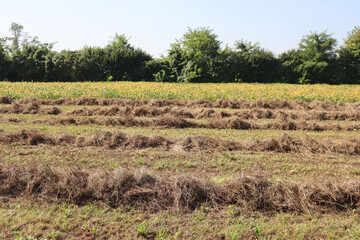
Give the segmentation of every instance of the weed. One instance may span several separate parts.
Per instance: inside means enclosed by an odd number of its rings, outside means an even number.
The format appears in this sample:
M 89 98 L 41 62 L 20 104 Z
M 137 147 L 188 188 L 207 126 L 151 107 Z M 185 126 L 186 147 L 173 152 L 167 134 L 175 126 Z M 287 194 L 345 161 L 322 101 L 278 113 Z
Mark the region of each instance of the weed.
M 185 164 L 184 167 L 187 168 L 194 168 L 198 165 L 197 164 L 192 162 L 189 162 Z
M 168 169 L 171 167 L 169 165 L 164 162 L 158 162 L 154 168 L 156 170 Z

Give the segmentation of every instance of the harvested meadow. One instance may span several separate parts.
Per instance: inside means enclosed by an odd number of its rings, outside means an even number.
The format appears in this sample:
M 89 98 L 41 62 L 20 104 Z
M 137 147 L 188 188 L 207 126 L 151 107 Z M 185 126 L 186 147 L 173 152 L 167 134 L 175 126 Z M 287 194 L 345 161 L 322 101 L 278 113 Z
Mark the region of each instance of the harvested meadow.
M 360 238 L 360 103 L 359 86 L 337 86 L 315 85 L 309 86 L 241 84 L 201 84 L 105 83 L 64 84 L 60 83 L 0 83 L 0 131 L 0 238 L 5 239 L 258 239 L 317 239 L 321 238 L 356 239 Z

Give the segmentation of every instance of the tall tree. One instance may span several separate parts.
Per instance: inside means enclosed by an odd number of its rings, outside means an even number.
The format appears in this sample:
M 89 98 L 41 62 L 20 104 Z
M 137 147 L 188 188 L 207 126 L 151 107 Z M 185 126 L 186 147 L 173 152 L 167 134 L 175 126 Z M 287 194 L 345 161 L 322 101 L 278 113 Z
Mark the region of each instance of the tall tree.
M 289 83 L 298 83 L 300 78 L 302 77 L 302 76 L 301 72 L 297 71 L 297 69 L 302 62 L 301 59 L 298 49 L 291 49 L 279 55 L 279 60 L 281 63 L 281 77 L 280 77 L 282 82 Z
M 47 76 L 51 76 L 49 71 L 52 71 L 52 68 L 49 68 L 50 62 L 54 54 L 48 46 L 47 44 L 42 44 L 38 45 L 33 45 L 25 46 L 19 50 L 13 55 L 11 60 L 9 76 L 9 80 L 14 81 L 53 81 L 52 79 L 48 79 Z
M 75 76 L 75 62 L 77 58 L 78 54 L 78 51 L 77 51 L 64 50 L 59 53 L 54 55 L 52 59 L 53 65 L 53 69 L 52 73 L 49 72 L 50 76 L 51 75 L 59 81 L 69 82 L 77 80 Z
M 335 47 L 337 43 L 336 39 L 332 38 L 331 35 L 324 32 L 318 33 L 314 32 L 302 38 L 299 44 L 299 53 L 301 64 L 295 69 L 301 74 L 301 78 L 299 79 L 299 83 L 333 83 L 334 80 L 333 75 L 332 66 L 334 66 L 336 58 L 336 54 Z
M 172 44 L 169 53 L 168 59 L 173 70 L 173 72 L 179 82 L 210 82 L 218 80 L 218 73 L 215 69 L 217 64 L 220 59 L 219 51 L 221 42 L 217 39 L 217 35 L 213 33 L 213 30 L 205 27 L 202 27 L 194 29 L 189 28 L 180 40 L 177 40 L 175 44 Z
M 10 30 L 12 36 L 8 39 L 12 41 L 12 48 L 15 52 L 16 51 L 20 49 L 20 39 L 23 34 L 23 26 L 19 24 L 13 22 L 11 25 Z
M 85 47 L 76 53 L 76 57 L 74 63 L 74 74 L 77 81 L 105 81 L 107 77 L 107 72 L 106 74 L 104 65 L 105 57 L 105 53 L 103 49 L 99 47 Z
M 152 57 L 141 49 L 140 48 L 136 48 L 129 43 L 129 39 L 124 35 L 115 34 L 114 38 L 109 43 L 104 49 L 105 56 L 104 57 L 104 71 L 108 79 L 111 79 L 120 81 L 124 80 L 131 81 L 136 81 L 149 80 L 152 76 L 147 76 L 147 66 L 146 62 L 152 60 Z
M 4 80 L 7 74 L 8 68 L 8 63 L 9 63 L 3 47 L 2 48 L 2 44 L 0 40 L 0 81 Z
M 350 32 L 349 32 L 347 37 L 344 42 L 344 44 L 340 47 L 339 52 L 339 60 L 342 68 L 341 70 L 343 73 L 341 80 L 341 83 L 360 83 L 360 27 L 356 27 Z
M 235 80 L 239 82 L 273 82 L 278 81 L 278 69 L 280 65 L 278 61 L 275 57 L 273 53 L 265 49 L 260 47 L 259 43 L 254 44 L 247 41 L 241 40 L 235 42 L 235 59 L 234 61 L 236 72 Z

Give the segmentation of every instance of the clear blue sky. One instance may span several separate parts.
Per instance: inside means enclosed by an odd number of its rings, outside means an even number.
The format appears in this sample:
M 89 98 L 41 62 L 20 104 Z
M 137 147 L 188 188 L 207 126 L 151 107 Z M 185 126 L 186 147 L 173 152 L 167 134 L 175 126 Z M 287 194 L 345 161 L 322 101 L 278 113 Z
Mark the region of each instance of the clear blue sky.
M 360 24 L 360 0 L 354 0 L 258 0 L 221 0 L 117 0 L 97 0 L 70 0 L 53 1 L 37 0 L 0 0 L 0 37 L 9 35 L 9 28 L 12 21 L 24 25 L 24 30 L 32 36 L 38 36 L 41 42 L 56 42 L 55 50 L 69 49 L 73 50 L 81 48 L 85 45 L 92 46 L 105 46 L 115 33 L 124 34 L 131 38 L 129 42 L 156 57 L 166 53 L 172 43 L 186 32 L 188 27 L 194 28 L 203 26 L 212 28 L 222 43 L 233 47 L 234 41 L 242 39 L 254 42 L 259 42 L 261 46 L 278 54 L 292 48 L 296 48 L 301 38 L 311 31 L 319 32 L 326 30 L 334 36 L 341 45 L 348 32 Z

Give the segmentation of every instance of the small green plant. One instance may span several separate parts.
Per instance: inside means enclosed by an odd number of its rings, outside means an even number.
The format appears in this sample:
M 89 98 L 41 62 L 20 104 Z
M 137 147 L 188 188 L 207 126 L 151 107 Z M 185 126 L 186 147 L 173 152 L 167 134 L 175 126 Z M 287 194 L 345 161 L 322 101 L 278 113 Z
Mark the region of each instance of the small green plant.
M 186 168 L 195 168 L 196 167 L 196 163 L 188 162 L 190 163 L 187 163 L 183 166 Z
M 145 237 L 147 239 L 154 238 L 156 236 L 156 232 L 150 230 L 146 221 L 145 219 L 143 222 L 142 222 L 136 227 L 135 228 L 141 236 Z
M 259 223 L 255 222 L 253 222 L 252 224 L 251 222 L 250 229 L 253 233 L 255 237 L 259 237 L 261 234 L 263 230 L 261 225 Z
M 55 239 L 61 235 L 61 232 L 55 231 L 51 231 L 53 232 L 47 233 L 47 237 L 51 239 Z
M 350 170 L 350 174 L 351 173 L 355 175 L 360 175 L 360 169 L 353 168 Z
M 170 168 L 169 165 L 165 164 L 167 163 L 161 162 L 157 164 L 154 168 L 155 170 L 168 169 Z
M 93 236 L 95 237 L 98 230 L 97 228 L 93 227 L 92 226 L 91 231 Z
M 109 76 L 107 79 L 108 83 L 109 82 L 113 81 L 113 76 Z
M 177 232 L 176 232 L 174 236 L 174 240 L 176 240 L 179 236 L 181 232 L 181 228 L 179 227 Z
M 139 164 L 145 166 L 149 166 L 149 163 L 145 161 L 146 160 L 142 157 L 141 156 L 138 160 Z
M 136 227 L 135 228 L 141 235 L 145 235 L 147 232 L 147 223 L 145 219 L 143 222 L 142 222 Z

